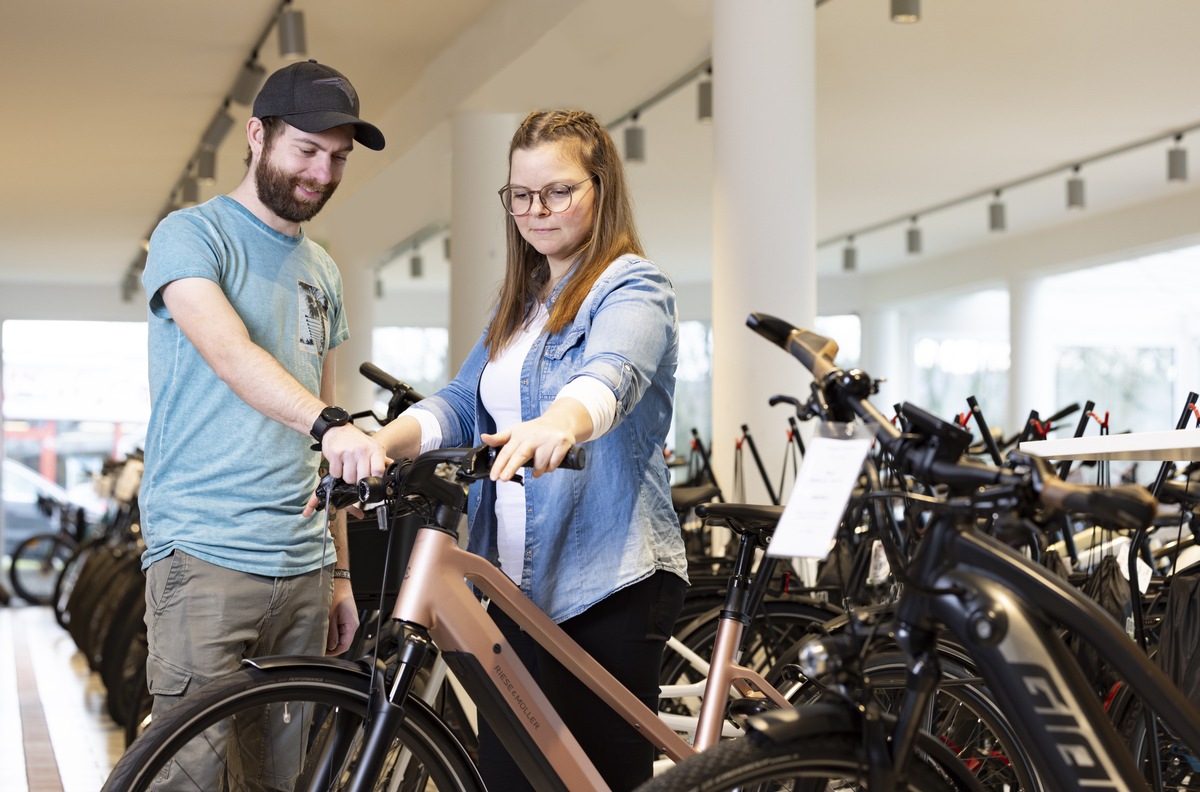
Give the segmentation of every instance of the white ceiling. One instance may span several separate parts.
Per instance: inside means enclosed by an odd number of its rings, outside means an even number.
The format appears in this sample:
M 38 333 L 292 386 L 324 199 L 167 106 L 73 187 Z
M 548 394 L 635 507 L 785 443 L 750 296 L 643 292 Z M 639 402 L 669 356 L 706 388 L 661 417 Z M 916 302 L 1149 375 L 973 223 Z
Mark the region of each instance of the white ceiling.
M 1009 234 L 1073 220 L 1063 208 L 1066 171 L 1074 162 L 1200 124 L 1199 1 L 1180 0 L 925 0 L 919 25 L 890 24 L 887 0 L 826 0 L 817 7 L 817 222 L 819 238 L 825 241 L 1058 168 L 1062 173 L 1007 191 Z M 120 282 L 250 50 L 278 8 L 278 0 L 108 0 L 92 3 L 7 1 L 0 8 L 0 56 L 4 63 L 3 187 L 0 197 L 0 280 Z M 353 192 L 461 110 L 521 112 L 536 106 L 586 106 L 603 120 L 617 118 L 709 58 L 712 3 L 695 0 L 293 0 L 306 17 L 308 53 L 349 75 L 363 98 L 363 114 L 383 128 L 389 143 L 383 154 L 357 153 L 341 191 Z M 1086 166 L 1089 213 L 1191 187 L 1166 185 L 1165 142 Z M 986 197 L 924 218 L 926 254 L 986 241 Z M 896 265 L 905 262 L 903 222 L 857 239 L 861 265 Z M 228 189 L 240 177 L 247 109 L 233 106 L 237 126 L 220 151 L 217 191 Z M 406 233 L 447 220 L 442 202 L 430 201 L 428 217 L 405 217 Z M 268 70 L 281 66 L 273 34 L 259 53 Z M 822 269 L 837 268 L 840 242 L 821 254 Z

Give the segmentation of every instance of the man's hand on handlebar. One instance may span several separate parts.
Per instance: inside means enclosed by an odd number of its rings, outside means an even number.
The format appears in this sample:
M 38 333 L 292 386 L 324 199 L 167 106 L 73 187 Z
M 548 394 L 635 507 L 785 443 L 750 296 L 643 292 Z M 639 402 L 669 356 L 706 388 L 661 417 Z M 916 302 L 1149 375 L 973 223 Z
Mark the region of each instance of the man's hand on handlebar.
M 365 477 L 381 475 L 392 461 L 381 444 L 351 424 L 331 428 L 322 439 L 322 453 L 328 462 L 330 476 L 353 485 Z M 309 499 L 302 513 L 306 517 L 314 513 L 318 507 L 317 497 L 314 493 Z M 363 516 L 361 510 L 351 506 L 347 509 L 358 518 Z
M 363 478 L 374 475 L 380 475 L 391 461 L 381 443 L 350 424 L 329 429 L 323 438 L 321 452 L 328 461 L 330 474 L 337 478 L 352 484 Z

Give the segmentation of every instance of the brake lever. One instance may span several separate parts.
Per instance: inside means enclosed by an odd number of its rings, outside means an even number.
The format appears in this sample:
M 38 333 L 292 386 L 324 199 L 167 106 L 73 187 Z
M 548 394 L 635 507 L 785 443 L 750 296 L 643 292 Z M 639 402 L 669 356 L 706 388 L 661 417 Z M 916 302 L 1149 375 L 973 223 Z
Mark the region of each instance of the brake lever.
M 321 480 L 314 493 L 317 499 L 316 510 L 324 510 L 328 502 L 337 510 L 359 501 L 356 485 L 347 484 L 339 479 L 335 479 L 331 474 L 326 474 Z

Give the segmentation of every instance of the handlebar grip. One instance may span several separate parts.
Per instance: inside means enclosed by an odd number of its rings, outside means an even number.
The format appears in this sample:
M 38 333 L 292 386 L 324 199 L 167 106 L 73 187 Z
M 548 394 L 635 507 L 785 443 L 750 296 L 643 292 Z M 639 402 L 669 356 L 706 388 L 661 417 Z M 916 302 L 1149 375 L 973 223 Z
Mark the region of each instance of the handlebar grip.
M 386 390 L 393 391 L 402 386 L 400 381 L 388 374 L 378 367 L 369 362 L 363 362 L 359 368 L 359 372 L 368 379 Z
M 359 502 L 364 503 L 373 503 L 382 500 L 386 495 L 386 486 L 382 477 L 370 476 L 359 480 L 356 491 Z
M 1041 499 L 1044 504 L 1064 511 L 1090 514 L 1103 522 L 1107 521 L 1122 529 L 1135 530 L 1150 525 L 1157 512 L 1157 500 L 1146 488 L 1135 484 L 1128 484 L 1110 488 L 1064 482 L 1060 479 L 1052 478 L 1044 480 Z
M 570 448 L 559 465 L 559 469 L 580 470 L 584 469 L 586 462 L 586 450 L 583 446 L 575 445 Z
M 477 447 L 478 455 L 475 459 L 475 463 L 469 467 L 464 466 L 461 470 L 470 477 L 479 477 L 486 476 L 490 470 L 500 450 L 500 447 L 490 447 L 485 445 Z M 563 459 L 558 465 L 558 469 L 573 470 L 582 470 L 586 463 L 586 451 L 584 447 L 579 445 L 573 445 L 567 451 Z M 529 459 L 521 466 L 527 469 L 533 467 L 533 460 Z

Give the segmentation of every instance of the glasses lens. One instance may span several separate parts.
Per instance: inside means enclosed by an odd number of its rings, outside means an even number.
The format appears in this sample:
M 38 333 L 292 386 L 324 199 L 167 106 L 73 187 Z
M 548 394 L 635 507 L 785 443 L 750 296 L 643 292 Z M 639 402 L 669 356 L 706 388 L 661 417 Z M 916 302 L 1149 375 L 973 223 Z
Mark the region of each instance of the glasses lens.
M 550 212 L 562 212 L 570 207 L 572 196 L 572 185 L 557 183 L 546 186 L 541 192 L 542 202 Z
M 518 188 L 506 187 L 501 191 L 500 196 L 504 207 L 510 214 L 517 215 L 521 215 L 527 213 L 530 209 L 532 200 L 530 191 L 523 188 Z

